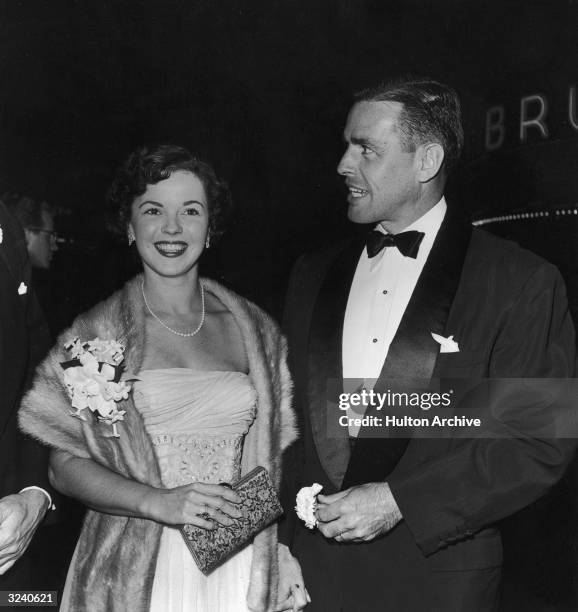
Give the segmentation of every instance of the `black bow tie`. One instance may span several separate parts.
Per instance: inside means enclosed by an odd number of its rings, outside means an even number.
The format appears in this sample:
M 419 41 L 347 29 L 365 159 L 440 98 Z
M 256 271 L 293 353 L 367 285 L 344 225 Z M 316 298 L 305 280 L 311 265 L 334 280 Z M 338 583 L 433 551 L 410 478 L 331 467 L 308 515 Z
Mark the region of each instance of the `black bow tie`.
M 366 244 L 369 258 L 375 257 L 383 248 L 393 246 L 397 247 L 402 254 L 407 257 L 416 258 L 418 253 L 419 247 L 425 234 L 418 231 L 409 231 L 396 234 L 385 234 L 377 230 L 373 230 L 367 235 Z

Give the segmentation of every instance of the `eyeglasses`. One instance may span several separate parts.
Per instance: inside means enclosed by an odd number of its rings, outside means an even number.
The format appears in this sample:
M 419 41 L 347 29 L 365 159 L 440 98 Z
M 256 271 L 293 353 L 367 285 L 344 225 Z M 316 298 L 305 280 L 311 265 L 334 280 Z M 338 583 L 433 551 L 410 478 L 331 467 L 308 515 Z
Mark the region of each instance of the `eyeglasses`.
M 48 230 L 43 228 L 33 227 L 27 227 L 28 230 L 37 233 L 41 233 L 48 234 L 52 242 L 59 244 L 65 242 L 65 239 L 60 237 L 54 230 Z

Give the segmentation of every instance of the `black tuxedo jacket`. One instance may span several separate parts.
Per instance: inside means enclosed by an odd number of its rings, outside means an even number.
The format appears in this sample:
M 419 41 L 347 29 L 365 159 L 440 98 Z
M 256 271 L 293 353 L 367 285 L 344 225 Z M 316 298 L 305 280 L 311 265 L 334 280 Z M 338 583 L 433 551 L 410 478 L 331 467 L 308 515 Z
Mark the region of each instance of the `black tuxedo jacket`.
M 0 498 L 17 492 L 26 486 L 35 485 L 50 491 L 47 474 L 46 450 L 20 433 L 17 424 L 17 412 L 23 392 L 35 366 L 49 347 L 50 337 L 41 312 L 30 285 L 30 270 L 23 231 L 14 218 L 9 214 L 4 205 L 0 202 L 0 225 L 2 239 L 0 243 Z M 16 586 L 23 589 L 26 585 L 26 580 L 21 574 L 21 560 L 9 572 L 0 578 L 0 588 Z M 18 293 L 22 282 L 26 287 L 26 291 Z
M 501 541 L 494 523 L 534 501 L 561 477 L 575 446 L 568 440 L 516 435 L 518 421 L 526 411 L 555 410 L 556 406 L 528 404 L 509 393 L 497 400 L 491 411 L 514 432 L 511 437 L 387 440 L 362 437 L 351 450 L 345 429 L 342 436 L 327 436 L 326 381 L 342 376 L 341 355 L 343 321 L 349 290 L 363 244 L 352 241 L 302 258 L 295 266 L 288 293 L 285 316 L 302 438 L 289 460 L 284 494 L 287 506 L 298 488 L 319 481 L 328 493 L 366 482 L 387 481 L 405 519 L 387 535 L 369 544 L 338 545 L 290 520 L 284 525 L 285 535 L 304 568 L 305 579 L 317 609 L 369 610 L 382 609 L 384 602 L 399 610 L 486 610 L 495 606 L 501 559 Z M 449 209 L 389 350 L 380 378 L 384 385 L 395 378 L 564 378 L 574 376 L 574 331 L 569 314 L 563 281 L 554 266 L 513 244 L 476 229 Z M 441 353 L 430 332 L 453 337 L 459 344 L 459 353 Z

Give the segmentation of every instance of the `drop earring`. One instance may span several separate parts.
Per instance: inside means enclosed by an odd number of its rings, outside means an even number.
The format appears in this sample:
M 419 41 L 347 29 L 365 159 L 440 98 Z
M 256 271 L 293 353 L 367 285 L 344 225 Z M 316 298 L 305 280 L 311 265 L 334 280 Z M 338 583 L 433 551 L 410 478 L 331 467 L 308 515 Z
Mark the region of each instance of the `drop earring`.
M 135 241 L 135 237 L 134 232 L 130 226 L 127 233 L 128 239 L 128 245 L 131 246 Z
M 205 248 L 208 249 L 210 248 L 210 233 L 207 233 L 206 241 L 205 244 Z

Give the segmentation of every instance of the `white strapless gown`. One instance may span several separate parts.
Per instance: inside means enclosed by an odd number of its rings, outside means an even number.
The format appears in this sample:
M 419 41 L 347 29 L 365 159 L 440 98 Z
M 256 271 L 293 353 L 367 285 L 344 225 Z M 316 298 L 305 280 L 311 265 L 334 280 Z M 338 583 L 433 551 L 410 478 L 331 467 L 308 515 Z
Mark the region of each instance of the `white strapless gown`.
M 217 371 L 199 372 L 184 368 L 142 370 L 139 375 L 140 381 L 135 384 L 135 402 L 144 419 L 146 428 L 150 435 L 159 461 L 163 486 L 170 488 L 194 482 L 217 483 L 237 481 L 240 476 L 243 439 L 255 417 L 256 394 L 247 375 L 242 373 Z M 163 530 L 153 586 L 150 612 L 236 612 L 247 611 L 246 601 L 252 557 L 252 544 L 246 547 L 207 576 L 198 569 L 179 531 L 165 526 Z

